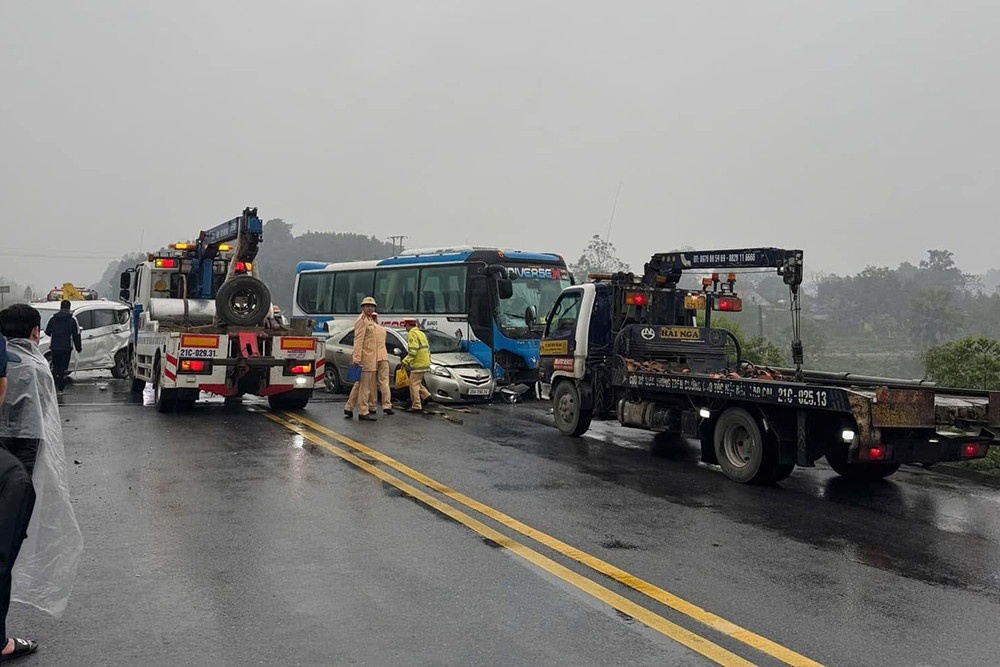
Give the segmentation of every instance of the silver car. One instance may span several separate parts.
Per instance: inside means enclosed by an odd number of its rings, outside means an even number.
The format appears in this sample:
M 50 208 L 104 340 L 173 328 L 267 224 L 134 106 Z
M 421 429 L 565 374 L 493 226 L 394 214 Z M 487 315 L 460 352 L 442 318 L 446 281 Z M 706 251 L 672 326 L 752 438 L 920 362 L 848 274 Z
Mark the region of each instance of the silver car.
M 424 376 L 424 383 L 433 400 L 442 402 L 479 401 L 491 399 L 495 389 L 495 381 L 491 371 L 487 369 L 472 355 L 461 350 L 461 340 L 436 330 L 425 330 L 431 354 L 431 369 Z M 346 381 L 348 367 L 351 363 L 354 336 L 353 322 L 330 321 L 327 328 L 330 333 L 326 339 L 326 357 L 325 388 L 328 392 L 337 393 L 348 391 L 352 384 Z M 390 385 L 394 387 L 394 377 L 401 360 L 406 354 L 406 330 L 387 327 L 386 344 L 390 370 Z M 408 396 L 408 389 L 397 390 L 392 393 L 402 397 Z

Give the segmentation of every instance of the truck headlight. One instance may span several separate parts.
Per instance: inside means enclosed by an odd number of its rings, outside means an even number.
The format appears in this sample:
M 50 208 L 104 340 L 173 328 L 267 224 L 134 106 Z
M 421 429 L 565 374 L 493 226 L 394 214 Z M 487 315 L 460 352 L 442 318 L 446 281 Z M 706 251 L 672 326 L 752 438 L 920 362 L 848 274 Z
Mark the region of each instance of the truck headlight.
M 431 374 L 443 377 L 452 377 L 452 373 L 445 367 L 437 364 L 431 364 L 429 371 Z

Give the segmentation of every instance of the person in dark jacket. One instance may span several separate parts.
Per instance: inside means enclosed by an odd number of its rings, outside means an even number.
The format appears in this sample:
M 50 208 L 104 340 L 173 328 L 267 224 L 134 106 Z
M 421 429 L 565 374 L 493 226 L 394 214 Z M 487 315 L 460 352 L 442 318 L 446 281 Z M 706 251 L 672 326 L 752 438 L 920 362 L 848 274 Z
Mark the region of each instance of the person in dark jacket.
M 57 391 L 62 392 L 65 386 L 68 369 L 73 347 L 79 354 L 82 349 L 80 330 L 78 323 L 70 311 L 71 303 L 67 300 L 63 300 L 60 305 L 60 311 L 53 315 L 47 324 L 44 333 L 50 337 L 50 346 L 53 374 Z

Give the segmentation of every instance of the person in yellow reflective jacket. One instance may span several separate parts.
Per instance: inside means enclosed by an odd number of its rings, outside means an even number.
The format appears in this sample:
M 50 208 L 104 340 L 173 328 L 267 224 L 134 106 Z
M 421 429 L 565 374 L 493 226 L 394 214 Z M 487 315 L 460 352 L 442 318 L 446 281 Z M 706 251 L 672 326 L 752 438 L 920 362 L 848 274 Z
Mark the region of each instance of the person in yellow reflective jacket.
M 422 411 L 422 402 L 430 397 L 430 394 L 423 385 L 423 377 L 430 367 L 430 354 L 428 341 L 425 334 L 417 327 L 416 319 L 408 319 L 403 323 L 407 331 L 407 356 L 403 359 L 402 365 L 409 370 L 411 405 L 409 411 Z

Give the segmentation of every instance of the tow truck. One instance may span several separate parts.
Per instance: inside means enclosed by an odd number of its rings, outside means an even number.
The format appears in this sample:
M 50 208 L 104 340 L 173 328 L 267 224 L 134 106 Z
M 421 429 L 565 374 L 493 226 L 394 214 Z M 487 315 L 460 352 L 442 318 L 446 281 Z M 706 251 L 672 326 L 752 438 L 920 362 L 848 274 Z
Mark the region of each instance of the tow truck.
M 131 368 L 133 392 L 143 391 L 147 382 L 153 384 L 155 405 L 160 412 L 191 409 L 202 391 L 232 399 L 248 394 L 266 396 L 272 409 L 301 409 L 307 405 L 317 382 L 323 382 L 325 359 L 324 343 L 309 334 L 307 321 L 292 329 L 273 318 L 273 306 L 267 286 L 255 276 L 254 260 L 263 237 L 263 224 L 255 208 L 246 208 L 240 216 L 199 233 L 196 241 L 171 244 L 167 250 L 149 254 L 146 260 L 120 274 L 120 298 L 133 308 Z
M 57 286 L 48 292 L 45 300 L 49 302 L 55 301 L 72 300 L 95 300 L 99 299 L 99 295 L 95 290 L 88 288 L 78 288 L 72 283 L 64 283 L 61 287 Z
M 578 437 L 587 432 L 593 419 L 616 419 L 623 426 L 689 437 L 700 441 L 702 461 L 719 465 L 726 476 L 740 483 L 771 483 L 788 477 L 796 466 L 812 467 L 823 456 L 839 475 L 857 479 L 880 479 L 893 474 L 903 464 L 923 464 L 984 458 L 1000 425 L 1000 392 L 939 388 L 928 382 L 803 370 L 799 292 L 803 274 L 803 251 L 768 247 L 654 254 L 640 275 L 621 273 L 590 276 L 592 281 L 564 289 L 551 309 L 540 345 L 540 394 L 552 401 L 555 424 L 564 435 Z M 743 360 L 737 337 L 723 328 L 712 328 L 712 312 L 740 312 L 743 304 L 736 291 L 736 274 L 717 271 L 739 269 L 774 269 L 788 288 L 792 327 L 791 356 L 794 368 L 764 368 Z M 702 271 L 701 290 L 677 287 L 684 272 Z

